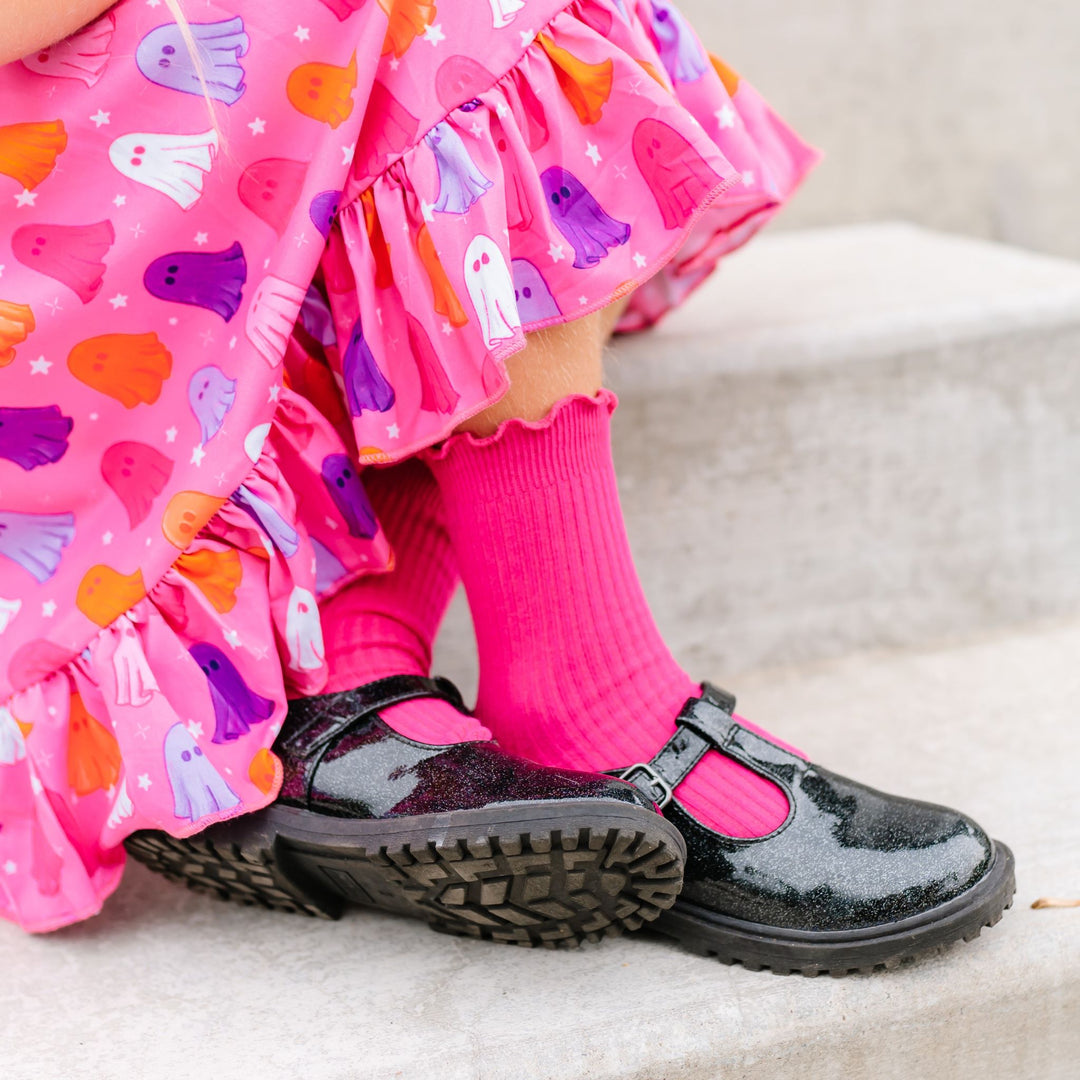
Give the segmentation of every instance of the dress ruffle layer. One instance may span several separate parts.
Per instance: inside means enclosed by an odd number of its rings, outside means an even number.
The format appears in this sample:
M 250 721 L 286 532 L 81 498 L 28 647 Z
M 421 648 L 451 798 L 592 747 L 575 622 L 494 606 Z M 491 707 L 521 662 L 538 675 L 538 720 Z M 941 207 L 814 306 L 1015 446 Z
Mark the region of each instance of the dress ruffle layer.
M 329 352 L 363 462 L 395 460 L 445 438 L 462 421 L 498 399 L 508 387 L 504 361 L 525 345 L 524 333 L 586 315 L 633 291 L 620 331 L 650 326 L 710 274 L 720 257 L 746 241 L 787 199 L 818 157 L 777 118 L 750 85 L 705 51 L 679 12 L 662 0 L 625 5 L 617 0 L 576 0 L 537 34 L 513 69 L 497 80 L 474 60 L 445 61 L 438 74 L 462 103 L 425 131 L 395 96 L 393 80 L 379 90 L 383 123 L 358 144 L 356 166 L 321 264 L 334 327 Z M 376 162 L 386 167 L 374 180 L 365 175 Z M 402 151 L 405 132 L 415 140 Z
M 386 568 L 390 556 L 354 469 L 326 421 L 302 398 L 285 388 L 269 436 L 247 479 L 147 595 L 97 635 L 80 655 L 0 705 L 0 822 L 0 913 L 33 931 L 45 931 L 95 914 L 119 881 L 124 859 L 121 840 L 138 829 L 158 829 L 180 837 L 271 803 L 281 784 L 281 764 L 271 750 L 290 696 L 318 693 L 327 678 L 317 602 L 364 572 Z M 334 469 L 334 498 L 324 479 Z M 25 663 L 40 663 L 29 649 Z

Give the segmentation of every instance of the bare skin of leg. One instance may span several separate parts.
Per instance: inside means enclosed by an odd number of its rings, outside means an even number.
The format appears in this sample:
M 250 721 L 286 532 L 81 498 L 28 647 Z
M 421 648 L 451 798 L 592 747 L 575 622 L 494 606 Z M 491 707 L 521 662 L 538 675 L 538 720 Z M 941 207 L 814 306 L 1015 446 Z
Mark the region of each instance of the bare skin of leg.
M 527 334 L 527 346 L 508 360 L 506 366 L 512 384 L 504 397 L 487 409 L 463 423 L 457 430 L 484 437 L 493 433 L 501 423 L 512 418 L 534 421 L 543 419 L 557 401 L 571 394 L 596 395 L 602 384 L 604 348 L 627 302 L 626 297 L 601 310 L 581 319 Z

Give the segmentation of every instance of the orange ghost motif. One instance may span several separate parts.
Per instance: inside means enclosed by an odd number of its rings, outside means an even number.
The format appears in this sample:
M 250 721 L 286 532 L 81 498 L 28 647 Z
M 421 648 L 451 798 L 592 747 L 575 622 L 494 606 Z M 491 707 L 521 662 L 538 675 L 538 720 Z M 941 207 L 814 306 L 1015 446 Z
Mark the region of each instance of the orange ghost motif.
M 73 693 L 70 700 L 68 754 L 68 783 L 77 796 L 86 796 L 97 790 L 106 789 L 115 785 L 119 779 L 121 755 L 117 740 L 101 723 L 89 714 L 79 694 Z
M 379 7 L 387 14 L 389 21 L 387 32 L 382 49 L 382 55 L 392 54 L 399 59 L 409 48 L 417 36 L 423 33 L 428 25 L 435 25 L 436 5 L 422 0 L 379 0 Z
M 277 760 L 267 748 L 261 748 L 253 757 L 249 766 L 249 777 L 254 785 L 264 794 L 268 795 L 272 790 L 277 777 Z
M 599 64 L 588 64 L 559 46 L 548 35 L 540 34 L 537 39 L 552 62 L 560 88 L 574 109 L 581 124 L 595 124 L 601 119 L 602 109 L 610 97 L 613 79 L 613 63 L 610 58 Z
M 176 570 L 185 578 L 194 584 L 218 612 L 225 613 L 231 610 L 237 602 L 236 591 L 242 581 L 242 565 L 238 552 L 231 549 L 220 551 L 207 549 L 197 552 L 184 552 L 175 563 Z
M 0 172 L 13 178 L 26 189 L 33 189 L 51 173 L 57 157 L 67 147 L 67 136 L 63 122 L 59 120 L 45 122 L 19 123 L 0 127 Z
M 347 67 L 343 68 L 324 63 L 314 62 L 301 65 L 292 71 L 287 80 L 286 89 L 288 100 L 300 113 L 336 128 L 350 115 L 353 109 L 352 94 L 357 84 L 357 67 L 355 51 Z
M 672 88 L 670 84 L 656 67 L 648 61 L 642 59 L 638 59 L 638 63 L 646 73 L 652 77 L 661 87 L 670 92 Z
M 222 498 L 194 491 L 182 491 L 173 496 L 168 505 L 162 520 L 162 531 L 168 541 L 182 551 L 187 549 L 202 528 L 227 500 Z
M 16 358 L 14 346 L 24 341 L 35 328 L 35 322 L 32 310 L 29 306 L 13 302 L 0 300 L 0 368 L 7 366 Z
M 369 186 L 359 195 L 364 214 L 365 223 L 376 267 L 375 283 L 376 287 L 382 289 L 390 287 L 394 283 L 390 254 L 390 248 L 385 239 L 381 224 L 375 208 L 373 191 Z
M 740 76 L 717 56 L 711 53 L 709 55 L 713 67 L 720 78 L 729 96 L 734 97 L 740 81 Z
M 142 334 L 112 333 L 89 338 L 73 347 L 68 357 L 68 368 L 75 377 L 92 388 L 114 398 L 130 410 L 141 403 L 152 404 L 158 400 L 163 382 L 171 374 L 172 356 L 154 332 Z
M 136 569 L 131 575 L 125 575 L 110 567 L 100 564 L 92 567 L 87 571 L 79 585 L 76 596 L 76 606 L 89 619 L 103 628 L 108 626 L 146 595 L 141 569 Z
M 439 314 L 445 315 L 453 326 L 460 327 L 468 324 L 468 318 L 439 259 L 428 227 L 426 223 L 419 228 L 415 241 L 417 251 L 430 279 L 434 294 L 434 310 Z

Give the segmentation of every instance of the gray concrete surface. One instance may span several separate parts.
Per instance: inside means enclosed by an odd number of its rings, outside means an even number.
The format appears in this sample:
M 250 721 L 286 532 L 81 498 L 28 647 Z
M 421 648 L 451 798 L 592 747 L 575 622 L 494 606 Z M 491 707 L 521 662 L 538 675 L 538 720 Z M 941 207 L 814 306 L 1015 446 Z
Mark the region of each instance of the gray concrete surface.
M 1080 612 L 1080 264 L 905 225 L 882 224 L 766 235 L 738 255 L 656 331 L 620 341 L 607 372 L 622 401 L 615 417 L 615 451 L 631 542 L 658 622 L 681 661 L 694 673 L 716 678 L 728 671 L 835 655 L 866 647 L 910 645 L 1032 619 Z M 470 630 L 459 602 L 442 641 L 441 664 L 471 689 L 474 680 Z
M 827 152 L 827 160 L 779 221 L 782 228 L 902 217 L 941 229 L 974 234 L 1080 258 L 1080 202 L 1075 195 L 1080 166 L 1080 66 L 1077 62 L 1080 8 L 1069 0 L 985 3 L 978 0 L 755 0 L 749 4 L 714 0 L 680 0 L 709 46 L 750 79 L 803 135 Z
M 879 786 L 964 807 L 1014 847 L 1018 863 L 1018 902 L 999 925 L 974 942 L 887 974 L 834 980 L 754 974 L 684 953 L 661 938 L 637 935 L 564 955 L 440 937 L 419 924 L 356 911 L 337 924 L 249 910 L 196 896 L 134 865 L 102 917 L 40 939 L 0 925 L 0 1075 L 6 1080 L 575 1080 L 906 1080 L 1073 1080 L 1080 1055 L 1080 910 L 1031 910 L 1036 896 L 1080 896 L 1080 843 L 1076 820 L 1080 621 L 926 652 L 876 654 L 735 678 L 744 711 L 806 747 L 817 760 Z

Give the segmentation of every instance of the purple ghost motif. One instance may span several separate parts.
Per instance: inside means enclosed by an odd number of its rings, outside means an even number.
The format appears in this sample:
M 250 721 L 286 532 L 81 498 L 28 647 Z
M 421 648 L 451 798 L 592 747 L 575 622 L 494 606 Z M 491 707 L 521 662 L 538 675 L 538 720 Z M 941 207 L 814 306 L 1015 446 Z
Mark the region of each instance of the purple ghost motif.
M 274 703 L 251 690 L 229 658 L 216 646 L 199 641 L 190 647 L 189 652 L 206 677 L 216 719 L 213 743 L 232 741 L 249 732 L 251 726 L 268 719 L 274 711 Z
M 329 238 L 331 225 L 338 212 L 341 194 L 339 191 L 328 190 L 319 193 L 314 196 L 309 207 L 309 216 L 313 224 L 324 238 Z
M 163 745 L 165 767 L 174 798 L 174 817 L 193 822 L 239 805 L 240 799 L 206 757 L 187 728 L 182 723 L 176 723 L 167 731 Z
M 172 252 L 155 259 L 144 272 L 144 285 L 148 292 L 163 300 L 196 306 L 211 310 L 229 322 L 240 306 L 247 273 L 246 261 L 240 242 L 234 241 L 230 247 L 220 252 Z
M 337 345 L 337 336 L 327 299 L 316 285 L 309 286 L 300 310 L 299 317 L 302 326 L 316 341 L 325 346 Z
M 190 30 L 195 42 L 206 88 L 210 96 L 230 106 L 240 99 L 246 89 L 244 82 L 245 72 L 238 59 L 248 52 L 249 39 L 240 16 L 231 19 L 208 23 L 190 23 Z M 204 95 L 199 72 L 176 23 L 168 23 L 151 31 L 140 41 L 134 57 L 138 68 L 147 79 L 163 87 L 199 96 Z
M 256 495 L 244 485 L 240 485 L 232 495 L 229 500 L 244 510 L 260 524 L 278 550 L 287 558 L 291 558 L 299 548 L 299 536 L 295 528 L 288 523 L 270 504 Z
M 358 315 L 342 360 L 343 374 L 347 401 L 351 416 L 359 416 L 364 410 L 384 412 L 391 408 L 395 400 L 394 390 L 377 365 L 373 354 L 364 337 L 361 320 Z
M 222 426 L 226 415 L 232 407 L 235 401 L 237 381 L 229 378 L 216 366 L 208 365 L 195 372 L 189 382 L 188 391 L 189 405 L 201 428 L 201 442 L 203 446 L 218 433 Z
M 0 555 L 4 555 L 31 573 L 39 583 L 43 583 L 54 575 L 61 560 L 63 548 L 71 543 L 75 534 L 74 514 L 70 513 L 42 514 L 2 511 L 0 515 Z
M 686 83 L 694 82 L 701 78 L 708 69 L 709 65 L 703 49 L 690 26 L 680 12 L 665 0 L 653 0 L 652 28 L 657 40 L 659 54 L 670 77 L 674 80 Z
M 7 458 L 27 471 L 61 460 L 68 448 L 68 438 L 73 426 L 73 419 L 62 414 L 58 405 L 36 407 L 0 407 L 0 458 Z
M 540 270 L 530 260 L 523 258 L 515 258 L 511 264 L 512 274 L 519 315 L 523 324 L 530 324 L 561 315 L 561 311 Z
M 320 596 L 328 591 L 347 574 L 346 566 L 328 548 L 317 539 L 312 536 L 311 543 L 315 553 L 316 575 L 316 591 Z
M 440 212 L 463 214 L 494 184 L 479 169 L 472 160 L 460 136 L 446 121 L 440 121 L 424 137 L 425 142 L 433 152 L 438 170 L 440 190 L 432 209 Z
M 608 254 L 608 249 L 627 243 L 632 227 L 609 216 L 582 183 L 569 171 L 557 166 L 551 166 L 541 174 L 542 187 L 547 198 L 553 222 L 574 249 L 575 253 L 574 267 L 581 269 L 594 266 Z
M 347 524 L 350 535 L 360 538 L 371 539 L 377 534 L 377 526 L 375 516 L 356 469 L 347 454 L 332 454 L 323 459 L 321 473 L 323 481 L 339 512 Z

